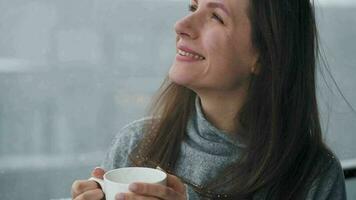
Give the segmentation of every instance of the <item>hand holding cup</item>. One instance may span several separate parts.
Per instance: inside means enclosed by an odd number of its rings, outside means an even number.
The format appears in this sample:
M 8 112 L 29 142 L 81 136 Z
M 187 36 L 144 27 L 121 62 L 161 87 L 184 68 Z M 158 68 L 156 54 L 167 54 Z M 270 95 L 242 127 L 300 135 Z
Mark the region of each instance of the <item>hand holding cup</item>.
M 100 200 L 104 198 L 104 194 L 100 186 L 97 182 L 90 180 L 75 180 L 73 184 L 71 189 L 72 199 L 75 200 Z M 102 179 L 105 172 L 103 169 L 99 168 L 96 168 L 92 171 L 91 176 L 97 178 Z
M 105 172 L 102 168 L 97 168 L 92 171 L 92 177 L 88 180 L 78 180 L 73 183 L 72 190 L 72 196 L 73 200 L 100 200 L 105 198 L 106 200 L 129 199 L 145 199 L 149 200 L 158 199 L 163 199 L 186 200 L 186 189 L 184 184 L 175 176 L 166 173 L 157 169 L 138 167 L 129 167 L 125 168 L 121 168 Z
M 186 187 L 182 181 L 177 177 L 173 175 L 167 174 L 167 178 L 166 185 L 155 184 L 145 183 L 134 183 L 129 185 L 130 192 L 126 193 L 120 193 L 116 195 L 116 200 L 172 200 L 187 200 Z

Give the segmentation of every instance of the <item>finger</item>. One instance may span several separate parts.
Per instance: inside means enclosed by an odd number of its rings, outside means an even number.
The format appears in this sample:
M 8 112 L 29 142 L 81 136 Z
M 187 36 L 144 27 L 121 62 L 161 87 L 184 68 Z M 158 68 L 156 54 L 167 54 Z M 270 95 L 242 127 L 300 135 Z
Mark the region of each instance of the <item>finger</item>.
M 90 190 L 94 190 L 99 188 L 98 184 L 94 181 L 82 180 L 76 180 L 72 185 L 71 191 L 72 195 L 72 198 L 74 198 L 79 195 L 85 192 Z
M 100 200 L 104 198 L 104 194 L 101 189 L 93 189 L 95 190 L 90 190 L 83 193 L 76 197 L 74 200 Z
M 170 187 L 177 192 L 181 194 L 185 194 L 186 190 L 184 183 L 177 177 L 173 175 L 167 173 L 167 186 Z
M 133 193 L 119 193 L 115 196 L 115 200 L 159 200 L 158 198 L 150 196 L 141 195 Z
M 91 176 L 98 178 L 103 179 L 103 175 L 105 174 L 105 170 L 99 167 L 97 167 L 91 172 Z
M 180 194 L 175 191 L 171 188 L 163 185 L 158 184 L 140 183 L 133 183 L 135 184 L 130 184 L 129 187 L 130 191 L 140 195 L 150 196 L 157 197 L 163 199 L 178 199 L 179 196 L 180 198 Z

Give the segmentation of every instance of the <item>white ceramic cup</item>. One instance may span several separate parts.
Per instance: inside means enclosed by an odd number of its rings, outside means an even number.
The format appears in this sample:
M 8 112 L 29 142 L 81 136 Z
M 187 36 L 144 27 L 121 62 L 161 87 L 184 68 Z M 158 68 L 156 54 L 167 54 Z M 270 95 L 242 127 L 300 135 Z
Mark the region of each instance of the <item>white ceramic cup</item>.
M 134 182 L 142 182 L 156 184 L 166 185 L 167 175 L 166 173 L 160 170 L 151 168 L 139 167 L 128 167 L 124 168 L 120 168 L 108 171 L 104 174 L 103 179 L 104 180 L 92 177 L 88 179 L 95 181 L 99 183 L 105 195 L 106 200 L 115 200 L 115 195 L 118 193 L 125 193 L 129 192 L 129 185 Z

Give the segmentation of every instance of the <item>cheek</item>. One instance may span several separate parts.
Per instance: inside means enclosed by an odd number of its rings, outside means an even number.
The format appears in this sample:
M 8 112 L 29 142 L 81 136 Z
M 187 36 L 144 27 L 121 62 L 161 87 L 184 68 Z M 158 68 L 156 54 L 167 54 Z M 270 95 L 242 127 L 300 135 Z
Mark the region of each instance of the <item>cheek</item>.
M 244 66 L 248 68 L 250 68 L 256 63 L 254 63 L 256 56 L 256 54 L 253 48 L 251 38 L 251 29 L 249 23 L 247 23 L 247 22 L 236 29 L 234 37 L 231 39 L 234 41 L 230 42 L 235 45 L 236 52 L 238 56 L 239 60 L 239 61 L 243 67 Z
M 238 72 L 238 69 L 241 68 L 239 61 L 239 51 L 232 37 L 226 32 L 221 33 L 217 34 L 213 34 L 208 36 L 204 42 L 206 45 L 205 47 L 208 51 L 208 57 L 206 71 L 206 75 L 210 74 L 213 75 L 220 75 L 223 73 L 234 73 Z
M 202 42 L 204 45 L 204 49 L 206 49 L 207 61 L 207 65 L 205 71 L 205 75 L 209 75 L 210 72 L 218 70 L 227 65 L 231 62 L 234 54 L 234 50 L 231 45 L 231 42 L 226 32 L 219 30 L 221 31 L 211 31 L 206 34 L 206 36 Z
M 242 84 L 246 80 L 248 80 L 250 73 L 250 67 L 246 63 L 244 58 L 247 50 L 244 43 L 248 43 L 247 42 L 236 39 L 236 33 L 233 34 L 225 32 L 224 34 L 219 34 L 209 35 L 203 43 L 206 44 L 205 49 L 208 49 L 208 63 L 206 68 L 204 72 L 205 83 L 216 86 L 220 88 L 230 89 Z
M 224 57 L 226 53 L 226 50 L 231 49 L 230 43 L 232 42 L 230 37 L 227 31 L 219 30 L 212 30 L 208 32 L 207 32 L 202 42 L 204 46 L 204 49 L 206 49 L 208 54 L 207 56 L 210 58 L 215 58 Z

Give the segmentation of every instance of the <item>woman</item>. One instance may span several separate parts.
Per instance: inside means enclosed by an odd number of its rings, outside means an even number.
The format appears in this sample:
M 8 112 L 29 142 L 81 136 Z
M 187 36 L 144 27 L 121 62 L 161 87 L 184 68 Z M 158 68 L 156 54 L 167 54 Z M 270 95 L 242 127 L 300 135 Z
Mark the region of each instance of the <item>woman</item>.
M 148 118 L 136 121 L 123 128 L 114 141 L 102 167 L 107 170 L 127 166 L 138 166 L 159 167 L 170 173 L 167 187 L 140 183 L 131 185 L 132 193 L 118 194 L 116 199 L 283 199 L 346 199 L 343 173 L 339 162 L 322 141 L 315 87 L 315 74 L 317 51 L 317 34 L 313 8 L 309 0 L 282 0 L 268 1 L 246 0 L 191 0 L 190 14 L 176 23 L 175 28 L 177 35 L 177 54 L 166 80 Z M 73 199 L 103 199 L 103 194 L 96 183 L 91 181 L 75 181 L 72 187 Z M 103 169 L 95 169 L 92 175 L 99 177 L 104 173 Z

